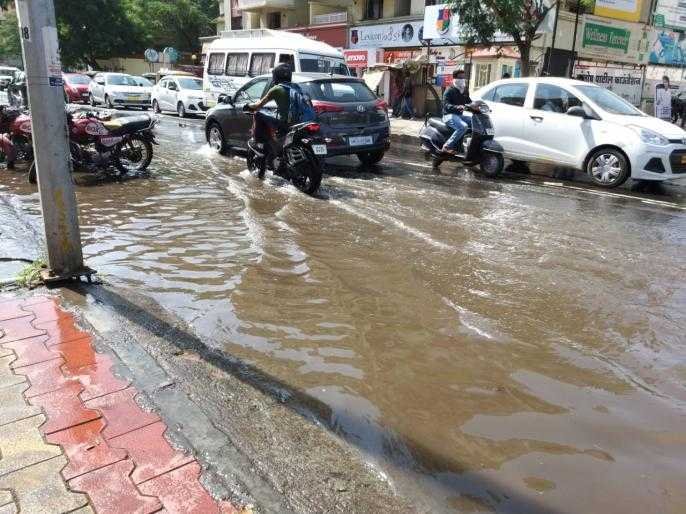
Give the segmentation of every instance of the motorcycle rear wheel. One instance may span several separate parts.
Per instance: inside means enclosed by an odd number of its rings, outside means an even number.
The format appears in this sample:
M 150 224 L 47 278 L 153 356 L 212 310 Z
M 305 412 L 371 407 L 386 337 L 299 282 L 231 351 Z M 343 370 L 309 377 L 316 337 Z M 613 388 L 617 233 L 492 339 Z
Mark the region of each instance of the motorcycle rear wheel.
M 133 173 L 141 172 L 147 169 L 153 157 L 153 150 L 151 142 L 138 135 L 133 135 L 123 143 L 119 145 L 114 154 L 113 159 L 113 163 L 122 175 Z
M 319 189 L 322 178 L 322 170 L 320 162 L 311 152 L 308 148 L 303 148 L 304 152 L 307 159 L 299 163 L 295 167 L 291 169 L 291 175 L 290 180 L 297 189 L 306 194 L 313 195 Z
M 264 179 L 265 174 L 266 170 L 266 160 L 262 158 L 258 158 L 256 154 L 253 151 L 249 150 L 246 158 L 246 162 L 249 172 L 255 174 L 256 172 L 258 179 Z

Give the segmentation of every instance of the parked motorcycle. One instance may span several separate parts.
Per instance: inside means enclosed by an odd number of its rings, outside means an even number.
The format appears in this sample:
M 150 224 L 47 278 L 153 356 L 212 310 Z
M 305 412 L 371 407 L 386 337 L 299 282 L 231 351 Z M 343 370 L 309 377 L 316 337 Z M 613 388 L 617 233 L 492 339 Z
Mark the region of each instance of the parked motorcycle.
M 465 112 L 471 113 L 471 125 L 461 140 L 458 153 L 454 155 L 442 151 L 444 144 L 454 131 L 444 123 L 441 118 L 433 117 L 427 119 L 419 134 L 421 147 L 432 160 L 434 168 L 438 168 L 442 162 L 449 161 L 460 162 L 469 165 L 478 164 L 482 172 L 489 177 L 496 177 L 501 173 L 504 167 L 503 149 L 494 139 L 494 129 L 489 116 L 490 109 L 484 101 L 475 101 L 465 107 Z
M 263 178 L 267 169 L 288 180 L 299 190 L 310 195 L 314 194 L 319 188 L 322 178 L 322 168 L 320 159 L 327 154 L 327 148 L 324 139 L 318 135 L 321 126 L 315 122 L 306 122 L 293 125 L 285 136 L 277 134 L 272 130 L 269 136 L 269 143 L 263 145 L 251 139 L 248 143 L 247 164 L 250 171 L 257 174 L 259 178 Z M 246 114 L 253 115 L 245 106 L 244 110 Z
M 33 149 L 31 135 L 31 117 L 18 108 L 6 106 L 0 106 L 0 153 L 4 154 L 8 169 L 13 168 L 16 161 L 30 163 L 33 161 Z

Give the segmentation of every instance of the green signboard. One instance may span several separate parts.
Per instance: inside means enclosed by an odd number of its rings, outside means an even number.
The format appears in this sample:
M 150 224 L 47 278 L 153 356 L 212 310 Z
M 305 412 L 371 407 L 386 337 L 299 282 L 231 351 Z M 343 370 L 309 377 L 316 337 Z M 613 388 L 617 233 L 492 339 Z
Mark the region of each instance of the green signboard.
M 585 23 L 582 44 L 584 48 L 590 46 L 621 50 L 626 53 L 629 48 L 629 44 L 631 37 L 631 31 L 616 27 L 611 27 L 594 23 Z
M 657 28 L 665 28 L 665 16 L 662 14 L 655 14 L 654 17 L 654 26 Z

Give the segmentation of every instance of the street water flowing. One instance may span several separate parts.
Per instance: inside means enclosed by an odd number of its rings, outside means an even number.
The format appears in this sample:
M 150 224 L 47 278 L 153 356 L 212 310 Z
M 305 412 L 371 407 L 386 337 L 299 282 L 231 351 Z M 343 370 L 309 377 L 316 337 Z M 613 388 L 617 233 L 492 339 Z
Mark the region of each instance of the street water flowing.
M 359 449 L 400 494 L 412 498 L 423 512 L 616 513 L 686 513 L 686 208 L 682 199 L 609 193 L 574 183 L 569 187 L 539 179 L 489 181 L 469 171 L 435 175 L 421 158 L 397 151 L 376 170 L 358 170 L 355 161 L 345 159 L 332 166 L 318 198 L 307 197 L 279 178 L 268 177 L 263 183 L 248 173 L 242 160 L 213 155 L 205 146 L 201 123 L 165 118 L 159 129 L 160 140 L 149 176 L 122 181 L 81 181 L 78 192 L 87 263 L 111 282 L 139 290 L 191 324 L 201 340 L 245 361 L 331 407 L 325 426 Z M 38 213 L 37 195 L 20 174 L 0 173 L 0 192 L 21 195 L 25 210 Z

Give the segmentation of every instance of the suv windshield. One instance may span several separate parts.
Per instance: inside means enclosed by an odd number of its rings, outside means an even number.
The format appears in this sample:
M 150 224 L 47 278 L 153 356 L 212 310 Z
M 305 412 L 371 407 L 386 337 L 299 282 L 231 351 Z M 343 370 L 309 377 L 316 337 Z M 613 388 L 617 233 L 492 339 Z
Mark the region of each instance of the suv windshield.
M 614 114 L 632 116 L 641 116 L 644 114 L 628 102 L 622 98 L 602 87 L 601 86 L 574 86 L 602 109 L 609 113 Z
M 87 85 L 89 84 L 91 80 L 88 76 L 80 75 L 73 75 L 69 76 L 65 76 L 67 83 L 72 84 Z
M 318 100 L 343 103 L 350 102 L 367 102 L 376 100 L 374 93 L 362 82 L 350 80 L 338 80 L 336 81 L 320 81 L 307 83 L 302 85 L 308 94 L 309 93 L 313 100 Z
M 349 71 L 342 58 L 329 57 L 315 54 L 300 53 L 300 62 L 301 72 L 317 72 L 331 74 L 331 73 L 345 75 L 350 75 Z
M 112 75 L 107 77 L 107 85 L 131 86 L 138 86 L 137 82 L 131 76 L 123 75 Z
M 177 81 L 179 84 L 181 89 L 196 90 L 202 90 L 202 79 L 186 78 L 178 78 Z

